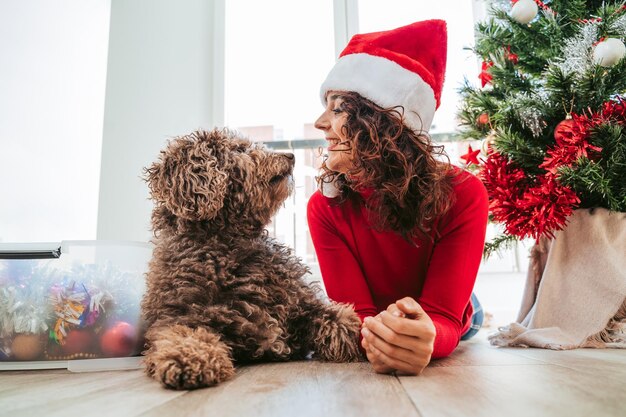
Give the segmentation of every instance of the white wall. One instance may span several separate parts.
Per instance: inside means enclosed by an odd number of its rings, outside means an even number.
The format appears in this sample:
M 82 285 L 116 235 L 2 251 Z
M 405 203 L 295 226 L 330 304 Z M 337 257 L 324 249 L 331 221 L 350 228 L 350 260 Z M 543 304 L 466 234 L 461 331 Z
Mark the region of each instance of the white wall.
M 200 128 L 211 129 L 213 122 L 213 78 L 214 26 L 213 21 L 217 2 L 201 0 L 112 0 L 108 66 L 97 235 L 98 239 L 123 239 L 145 241 L 150 240 L 149 223 L 152 204 L 148 199 L 148 187 L 141 179 L 142 169 L 155 160 L 167 139 Z
M 0 242 L 55 241 L 66 239 L 94 239 L 96 235 L 98 189 L 103 116 L 110 0 L 85 1 L 81 0 L 0 0 Z

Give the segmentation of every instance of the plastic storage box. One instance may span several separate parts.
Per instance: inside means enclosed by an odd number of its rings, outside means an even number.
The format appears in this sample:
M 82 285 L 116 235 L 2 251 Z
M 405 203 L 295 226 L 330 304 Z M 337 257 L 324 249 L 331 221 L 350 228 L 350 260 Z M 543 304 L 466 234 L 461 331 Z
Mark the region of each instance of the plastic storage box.
M 75 371 L 133 368 L 139 366 L 139 355 L 143 346 L 140 306 L 145 287 L 145 276 L 152 253 L 152 246 L 147 243 L 120 241 L 63 241 L 59 243 L 33 244 L 0 244 L 0 370 L 17 369 L 66 368 Z

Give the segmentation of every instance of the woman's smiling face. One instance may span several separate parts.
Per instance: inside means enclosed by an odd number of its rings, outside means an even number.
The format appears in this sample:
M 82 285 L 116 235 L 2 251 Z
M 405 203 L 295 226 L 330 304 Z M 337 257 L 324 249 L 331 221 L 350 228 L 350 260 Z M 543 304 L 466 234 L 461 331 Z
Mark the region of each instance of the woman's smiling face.
M 327 104 L 325 110 L 315 122 L 315 127 L 324 132 L 325 138 L 328 142 L 328 158 L 326 161 L 326 165 L 330 170 L 343 173 L 347 173 L 353 166 L 350 156 L 351 142 L 350 138 L 346 137 L 345 132 L 343 128 L 347 119 L 347 115 L 342 106 L 343 100 L 340 92 L 330 90 L 327 94 Z

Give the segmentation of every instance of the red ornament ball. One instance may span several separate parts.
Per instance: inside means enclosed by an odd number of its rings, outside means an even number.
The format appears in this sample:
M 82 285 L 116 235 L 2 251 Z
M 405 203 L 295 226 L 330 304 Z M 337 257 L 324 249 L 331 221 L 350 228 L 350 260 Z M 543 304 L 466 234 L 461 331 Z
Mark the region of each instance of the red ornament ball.
M 100 340 L 100 346 L 104 355 L 108 357 L 124 357 L 132 355 L 136 349 L 138 339 L 136 330 L 132 325 L 126 322 L 118 321 L 111 327 L 105 331 Z
M 85 353 L 90 352 L 94 341 L 94 335 L 91 330 L 81 329 L 76 329 L 69 332 L 62 347 L 63 353 L 67 355 L 71 355 L 79 353 Z
M 485 112 L 481 114 L 480 114 L 477 119 L 477 123 L 480 125 L 485 125 L 489 123 L 489 115 Z
M 561 141 L 565 138 L 570 138 L 573 136 L 576 123 L 573 119 L 565 119 L 559 123 L 556 127 L 554 131 L 554 137 L 557 142 Z

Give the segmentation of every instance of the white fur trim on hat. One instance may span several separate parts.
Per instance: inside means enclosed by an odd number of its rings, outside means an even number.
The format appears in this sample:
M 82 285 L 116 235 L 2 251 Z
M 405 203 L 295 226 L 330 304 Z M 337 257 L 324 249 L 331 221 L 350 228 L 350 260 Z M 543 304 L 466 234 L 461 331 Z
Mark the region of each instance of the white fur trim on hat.
M 326 106 L 326 92 L 331 91 L 350 91 L 355 92 L 384 108 L 390 108 L 398 106 L 404 106 L 404 121 L 405 125 L 417 132 L 427 132 L 430 128 L 437 105 L 433 89 L 416 73 L 408 70 L 388 59 L 363 53 L 356 53 L 342 56 L 336 63 L 321 86 L 320 92 L 322 104 Z

